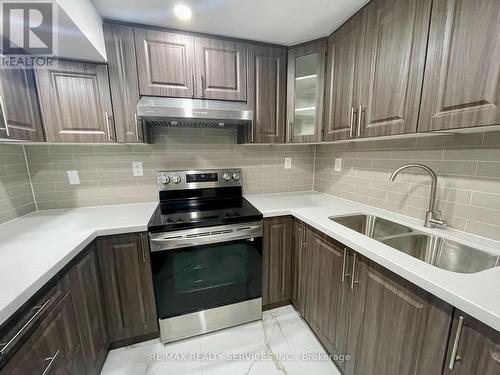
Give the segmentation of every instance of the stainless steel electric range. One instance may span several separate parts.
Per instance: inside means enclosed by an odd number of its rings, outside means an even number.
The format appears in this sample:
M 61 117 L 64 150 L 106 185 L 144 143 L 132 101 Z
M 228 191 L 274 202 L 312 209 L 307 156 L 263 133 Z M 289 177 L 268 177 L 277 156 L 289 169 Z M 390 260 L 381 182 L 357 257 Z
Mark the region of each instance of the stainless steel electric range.
M 160 203 L 148 225 L 151 251 L 151 263 L 157 310 L 160 326 L 160 339 L 164 343 L 260 319 L 262 312 L 261 290 L 262 286 L 262 214 L 242 197 L 242 178 L 240 169 L 158 172 Z

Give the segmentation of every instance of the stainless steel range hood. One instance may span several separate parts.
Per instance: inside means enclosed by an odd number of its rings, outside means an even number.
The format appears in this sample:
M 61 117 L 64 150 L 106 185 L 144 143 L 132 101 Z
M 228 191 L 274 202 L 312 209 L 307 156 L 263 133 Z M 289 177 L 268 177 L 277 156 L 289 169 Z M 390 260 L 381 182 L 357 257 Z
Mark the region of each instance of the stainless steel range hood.
M 253 111 L 247 109 L 247 103 L 224 101 L 175 98 L 152 97 L 142 97 L 137 107 L 137 113 L 138 117 L 150 123 L 160 126 L 183 127 L 183 126 L 190 127 L 235 128 L 245 125 L 251 124 L 253 119 Z

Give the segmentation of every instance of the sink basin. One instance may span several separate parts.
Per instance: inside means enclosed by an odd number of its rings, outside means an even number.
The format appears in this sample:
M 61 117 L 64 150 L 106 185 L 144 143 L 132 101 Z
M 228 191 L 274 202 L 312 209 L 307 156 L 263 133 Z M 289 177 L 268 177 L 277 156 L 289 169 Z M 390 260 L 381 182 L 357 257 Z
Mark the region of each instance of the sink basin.
M 454 241 L 420 232 L 409 227 L 384 219 L 375 216 L 359 214 L 347 216 L 330 217 L 331 220 L 372 238 L 406 254 L 439 268 L 458 273 L 475 273 L 500 266 L 500 256 L 494 255 Z

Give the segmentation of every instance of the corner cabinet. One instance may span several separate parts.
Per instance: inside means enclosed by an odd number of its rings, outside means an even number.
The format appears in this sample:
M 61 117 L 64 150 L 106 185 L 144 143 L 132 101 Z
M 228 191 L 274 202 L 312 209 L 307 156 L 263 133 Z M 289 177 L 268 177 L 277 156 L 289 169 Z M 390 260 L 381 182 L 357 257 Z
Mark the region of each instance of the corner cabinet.
M 47 141 L 52 142 L 76 142 L 111 143 L 116 142 L 116 135 L 114 125 L 108 74 L 106 65 L 89 63 L 62 61 L 58 61 L 56 67 L 48 69 L 40 69 L 36 71 L 37 83 L 42 114 Z
M 0 138 L 15 140 L 44 141 L 44 136 L 42 128 L 42 122 L 37 95 L 34 72 L 30 69 L 23 69 L 0 69 Z
M 97 243 L 97 248 L 102 276 L 107 318 L 109 325 L 110 337 L 112 342 L 126 342 L 125 340 L 136 340 L 148 335 L 154 336 L 158 331 L 158 323 L 154 299 L 148 240 L 146 233 L 130 234 L 98 238 Z
M 287 117 L 287 142 L 294 143 L 322 141 L 323 98 L 324 90 L 324 81 L 326 50 L 326 42 L 323 40 L 302 46 L 289 49 L 288 54 Z
M 292 253 L 291 274 L 292 272 L 291 289 L 291 302 L 303 317 L 305 314 L 306 292 L 306 279 L 307 265 L 306 261 L 308 256 L 305 238 L 306 225 L 302 222 L 294 218 L 292 224 L 291 245 Z
M 248 108 L 254 111 L 253 129 L 250 129 L 251 134 L 247 135 L 247 139 L 252 143 L 285 143 L 286 111 L 286 68 L 287 64 L 286 59 L 286 49 L 282 48 L 252 45 L 248 45 Z
M 500 124 L 500 24 L 499 20 L 500 4 L 499 0 L 434 0 L 430 28 L 429 43 L 419 124 L 419 132 L 495 125 Z

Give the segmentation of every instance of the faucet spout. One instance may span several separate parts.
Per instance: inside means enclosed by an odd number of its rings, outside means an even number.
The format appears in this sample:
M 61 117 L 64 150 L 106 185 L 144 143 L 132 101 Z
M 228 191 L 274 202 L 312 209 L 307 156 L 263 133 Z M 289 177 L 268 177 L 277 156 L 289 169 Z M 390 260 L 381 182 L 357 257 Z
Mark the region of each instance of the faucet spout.
M 430 228 L 439 227 L 446 227 L 446 222 L 442 219 L 442 215 L 440 211 L 436 211 L 435 207 L 436 203 L 437 181 L 437 176 L 435 172 L 429 167 L 425 165 L 416 163 L 410 163 L 402 166 L 395 170 L 391 175 L 389 179 L 391 181 L 395 181 L 397 175 L 402 171 L 409 168 L 417 168 L 422 170 L 426 172 L 431 178 L 431 189 L 430 193 L 429 206 L 425 221 L 425 226 Z

